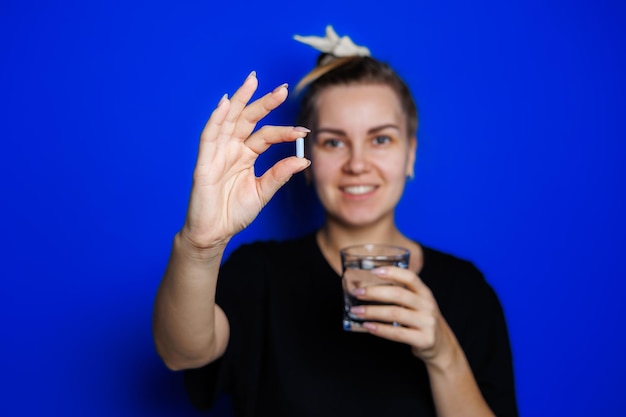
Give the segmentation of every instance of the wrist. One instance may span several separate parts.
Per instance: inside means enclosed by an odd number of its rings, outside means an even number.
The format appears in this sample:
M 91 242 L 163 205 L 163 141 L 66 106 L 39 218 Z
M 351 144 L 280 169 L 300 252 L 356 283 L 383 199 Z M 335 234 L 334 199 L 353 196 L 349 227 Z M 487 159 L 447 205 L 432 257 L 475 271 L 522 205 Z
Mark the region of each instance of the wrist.
M 195 241 L 189 237 L 184 228 L 176 234 L 174 240 L 174 245 L 178 248 L 180 253 L 183 254 L 192 259 L 205 262 L 217 259 L 221 259 L 229 239 L 220 240 L 205 246 L 201 246 L 195 243 Z
M 463 367 L 466 362 L 465 355 L 452 330 L 444 323 L 441 329 L 441 337 L 437 345 L 436 349 L 433 350 L 433 354 L 423 359 L 429 371 L 443 372 L 445 373 L 454 369 L 458 369 L 459 365 Z
M 451 347 L 428 359 L 424 360 L 424 362 L 427 368 L 428 372 L 447 373 L 455 369 L 464 362 L 464 355 L 460 347 L 457 345 Z

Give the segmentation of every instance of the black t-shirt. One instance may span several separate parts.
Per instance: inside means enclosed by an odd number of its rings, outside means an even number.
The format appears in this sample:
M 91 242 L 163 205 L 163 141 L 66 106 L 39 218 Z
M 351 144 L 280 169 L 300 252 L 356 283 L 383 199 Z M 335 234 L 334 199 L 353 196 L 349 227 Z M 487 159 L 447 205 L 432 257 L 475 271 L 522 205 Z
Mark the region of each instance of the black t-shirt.
M 209 408 L 216 394 L 222 391 L 231 395 L 237 416 L 380 416 L 436 416 L 427 373 L 423 362 L 414 356 L 407 345 L 390 341 L 365 333 L 345 332 L 342 327 L 343 297 L 341 279 L 324 258 L 312 234 L 300 239 L 283 242 L 261 242 L 242 246 L 233 253 L 220 271 L 216 300 L 228 317 L 231 332 L 227 350 L 222 358 L 202 368 L 185 371 L 185 381 L 192 403 L 199 408 Z M 423 267 L 418 275 L 432 291 L 442 313 L 462 346 L 484 398 L 497 416 L 517 416 L 510 347 L 503 313 L 497 297 L 482 275 L 471 263 L 423 246 Z

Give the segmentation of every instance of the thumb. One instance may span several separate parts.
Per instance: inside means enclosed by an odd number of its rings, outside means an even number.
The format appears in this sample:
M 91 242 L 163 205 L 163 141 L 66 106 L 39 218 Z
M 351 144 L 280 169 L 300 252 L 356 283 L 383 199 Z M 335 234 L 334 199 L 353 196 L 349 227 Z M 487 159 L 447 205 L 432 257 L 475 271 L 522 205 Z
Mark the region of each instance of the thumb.
M 311 161 L 305 158 L 289 157 L 278 162 L 265 172 L 258 180 L 258 185 L 259 195 L 265 206 L 269 201 L 280 188 L 290 180 L 293 175 L 304 170 L 311 165 Z

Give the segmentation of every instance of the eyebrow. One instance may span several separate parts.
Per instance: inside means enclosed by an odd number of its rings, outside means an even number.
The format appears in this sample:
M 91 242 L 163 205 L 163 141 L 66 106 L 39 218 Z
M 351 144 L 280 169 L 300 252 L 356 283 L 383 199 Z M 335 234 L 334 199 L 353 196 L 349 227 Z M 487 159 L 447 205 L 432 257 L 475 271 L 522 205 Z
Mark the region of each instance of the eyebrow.
M 369 134 L 375 133 L 386 129 L 391 128 L 395 129 L 399 131 L 401 129 L 396 125 L 391 123 L 389 124 L 385 124 L 377 126 L 371 128 L 366 132 Z M 329 128 L 321 128 L 316 131 L 317 134 L 322 133 L 329 133 L 344 136 L 346 136 L 346 134 L 343 130 L 339 129 Z

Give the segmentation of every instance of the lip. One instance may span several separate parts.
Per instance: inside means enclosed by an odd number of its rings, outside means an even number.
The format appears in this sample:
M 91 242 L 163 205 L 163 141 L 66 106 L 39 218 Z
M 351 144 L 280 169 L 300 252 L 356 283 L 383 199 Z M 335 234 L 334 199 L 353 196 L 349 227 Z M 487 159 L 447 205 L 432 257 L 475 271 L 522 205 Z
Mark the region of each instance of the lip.
M 376 191 L 378 187 L 374 185 L 368 184 L 356 184 L 352 185 L 345 185 L 339 187 L 343 195 L 353 199 L 359 199 L 366 198 L 372 195 Z

